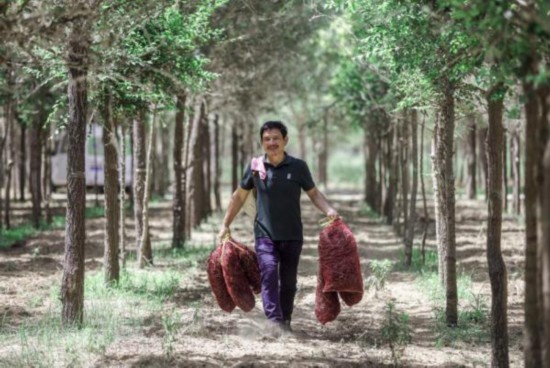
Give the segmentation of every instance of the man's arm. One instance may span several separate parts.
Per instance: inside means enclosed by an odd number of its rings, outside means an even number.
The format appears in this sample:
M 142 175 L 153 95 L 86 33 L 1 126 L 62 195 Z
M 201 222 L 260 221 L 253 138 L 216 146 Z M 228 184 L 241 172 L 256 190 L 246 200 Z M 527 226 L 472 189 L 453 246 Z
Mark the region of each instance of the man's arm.
M 223 239 L 226 235 L 230 233 L 230 229 L 229 228 L 232 222 L 235 217 L 239 212 L 245 202 L 246 198 L 250 194 L 250 190 L 245 190 L 239 186 L 233 193 L 230 200 L 228 207 L 223 220 L 222 227 L 218 235 L 219 239 Z
M 316 188 L 318 187 L 315 187 L 306 192 L 313 204 L 320 210 L 329 217 L 337 217 L 339 216 L 336 210 L 330 206 L 330 205 L 323 193 Z

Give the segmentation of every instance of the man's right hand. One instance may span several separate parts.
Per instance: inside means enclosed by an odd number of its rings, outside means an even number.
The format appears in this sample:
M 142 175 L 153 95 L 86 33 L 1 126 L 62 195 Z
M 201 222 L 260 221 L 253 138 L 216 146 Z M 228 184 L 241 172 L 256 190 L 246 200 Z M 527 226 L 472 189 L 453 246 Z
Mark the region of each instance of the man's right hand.
M 231 234 L 230 230 L 228 226 L 222 226 L 218 234 L 218 239 L 219 243 L 223 243 L 222 242 L 226 236 L 230 236 Z

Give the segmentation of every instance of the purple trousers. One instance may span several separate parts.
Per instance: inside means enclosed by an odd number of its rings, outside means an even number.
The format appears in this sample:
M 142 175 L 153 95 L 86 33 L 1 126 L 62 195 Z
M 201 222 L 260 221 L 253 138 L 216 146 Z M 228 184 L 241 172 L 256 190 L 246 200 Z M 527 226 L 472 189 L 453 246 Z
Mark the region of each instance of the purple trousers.
M 297 289 L 297 272 L 303 241 L 273 241 L 267 237 L 256 238 L 255 245 L 255 249 L 260 268 L 261 278 L 261 288 L 262 300 L 265 314 L 269 320 L 276 323 L 280 323 L 286 320 L 290 320 L 293 311 L 294 299 Z

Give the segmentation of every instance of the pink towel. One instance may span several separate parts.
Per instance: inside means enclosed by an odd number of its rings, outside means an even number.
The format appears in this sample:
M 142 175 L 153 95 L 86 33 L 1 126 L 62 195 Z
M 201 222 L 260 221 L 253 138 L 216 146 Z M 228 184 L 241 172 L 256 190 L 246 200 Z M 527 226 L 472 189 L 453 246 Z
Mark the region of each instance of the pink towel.
M 261 180 L 265 180 L 266 176 L 266 172 L 263 160 L 263 156 L 258 156 L 260 157 L 256 157 L 252 158 L 251 163 L 251 169 L 252 171 L 256 171 L 259 173 L 260 177 Z

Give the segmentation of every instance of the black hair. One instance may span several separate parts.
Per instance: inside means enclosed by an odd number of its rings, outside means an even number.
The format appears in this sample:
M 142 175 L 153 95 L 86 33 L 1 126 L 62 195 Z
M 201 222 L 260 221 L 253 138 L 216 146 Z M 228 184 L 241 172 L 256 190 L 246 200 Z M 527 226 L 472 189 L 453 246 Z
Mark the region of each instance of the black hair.
M 260 129 L 260 141 L 261 141 L 263 137 L 263 133 L 267 130 L 276 129 L 280 130 L 281 133 L 284 139 L 287 135 L 287 127 L 280 121 L 268 121 L 264 123 Z

